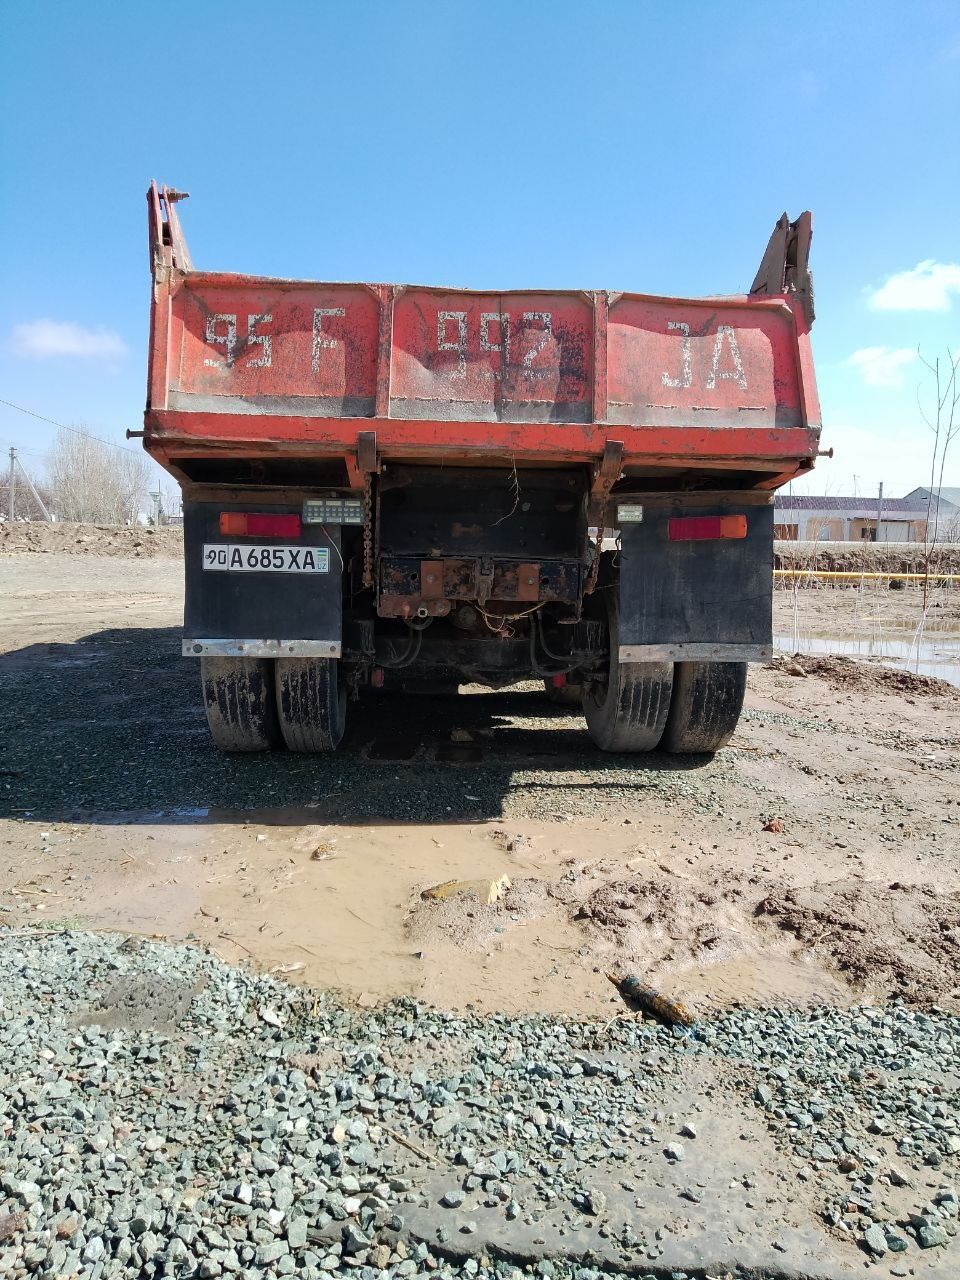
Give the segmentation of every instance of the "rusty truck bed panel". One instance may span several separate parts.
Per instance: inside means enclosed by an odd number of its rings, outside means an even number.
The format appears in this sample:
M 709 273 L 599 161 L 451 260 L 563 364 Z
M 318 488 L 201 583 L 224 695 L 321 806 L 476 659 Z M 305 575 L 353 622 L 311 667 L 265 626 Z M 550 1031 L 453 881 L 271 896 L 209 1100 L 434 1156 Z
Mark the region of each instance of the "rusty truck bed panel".
M 311 454 L 355 452 L 359 431 L 374 431 L 379 457 L 517 457 L 550 462 L 600 459 L 609 440 L 622 442 L 624 467 L 673 461 L 755 464 L 777 484 L 808 464 L 817 451 L 819 415 L 804 307 L 790 294 L 682 300 L 626 293 L 530 291 L 482 292 L 410 286 L 315 283 L 193 271 L 169 201 L 167 222 L 159 221 L 164 193 L 153 192 L 154 286 L 146 444 L 162 462 L 228 450 L 249 457 L 301 450 Z

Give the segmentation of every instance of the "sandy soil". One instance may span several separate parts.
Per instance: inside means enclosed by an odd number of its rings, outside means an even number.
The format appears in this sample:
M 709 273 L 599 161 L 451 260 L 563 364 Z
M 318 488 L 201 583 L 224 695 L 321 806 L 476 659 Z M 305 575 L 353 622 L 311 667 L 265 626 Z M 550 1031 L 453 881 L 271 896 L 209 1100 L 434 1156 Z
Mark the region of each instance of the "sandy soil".
M 895 994 L 960 1010 L 960 690 L 868 664 L 785 660 L 751 671 L 747 710 L 731 746 L 712 760 L 601 756 L 587 740 L 581 721 L 530 689 L 352 706 L 352 734 L 337 758 L 222 760 L 207 743 L 193 669 L 176 655 L 182 573 L 178 562 L 56 557 L 7 556 L 0 564 L 0 847 L 0 920 L 7 924 L 64 923 L 204 941 L 222 953 L 369 1001 L 410 992 L 443 1006 L 613 1015 L 622 1005 L 606 974 L 636 973 L 700 1013 L 729 1004 L 846 1002 Z M 423 899 L 422 890 L 445 880 L 504 876 L 513 883 L 501 901 Z M 816 603 L 842 627 L 852 596 L 837 592 Z M 468 743 L 468 763 L 445 762 Z M 391 750 L 403 734 L 412 749 Z
M 17 521 L 0 520 L 0 554 L 37 554 L 140 557 L 171 557 L 181 554 L 183 544 L 182 531 L 179 527 L 111 526 L 67 522 Z
M 943 585 L 931 587 L 927 611 L 923 616 L 921 588 L 911 583 L 901 590 L 890 590 L 887 585 L 862 582 L 836 586 L 825 583 L 793 589 L 792 583 L 779 582 L 775 591 L 775 630 L 788 635 L 797 619 L 801 630 L 844 637 L 888 635 L 914 637 L 920 627 L 922 637 L 935 638 L 941 635 L 960 639 L 960 588 Z

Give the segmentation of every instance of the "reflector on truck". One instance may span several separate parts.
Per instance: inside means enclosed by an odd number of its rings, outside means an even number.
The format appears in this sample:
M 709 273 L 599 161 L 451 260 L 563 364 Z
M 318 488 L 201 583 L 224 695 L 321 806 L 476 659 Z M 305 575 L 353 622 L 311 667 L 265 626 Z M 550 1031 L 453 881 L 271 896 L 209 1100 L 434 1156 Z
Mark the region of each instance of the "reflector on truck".
M 276 537 L 299 537 L 301 533 L 301 519 L 300 515 L 235 512 L 221 512 L 219 519 L 220 533 L 229 536 Z
M 747 519 L 745 515 L 738 514 L 723 516 L 700 516 L 671 518 L 668 522 L 668 539 L 672 541 L 695 541 L 729 539 L 744 539 L 747 535 Z

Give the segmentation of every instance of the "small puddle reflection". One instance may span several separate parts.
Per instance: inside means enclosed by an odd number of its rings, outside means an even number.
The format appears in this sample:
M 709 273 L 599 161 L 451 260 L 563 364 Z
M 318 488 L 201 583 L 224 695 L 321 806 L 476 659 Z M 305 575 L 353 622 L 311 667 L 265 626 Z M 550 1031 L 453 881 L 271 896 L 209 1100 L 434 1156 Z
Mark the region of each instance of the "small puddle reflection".
M 912 639 L 896 639 L 879 636 L 838 637 L 826 632 L 812 632 L 804 630 L 798 635 L 774 635 L 774 646 L 782 652 L 873 659 L 886 666 L 940 679 L 960 687 L 960 634 L 939 637 L 935 640 L 923 639 L 918 646 Z

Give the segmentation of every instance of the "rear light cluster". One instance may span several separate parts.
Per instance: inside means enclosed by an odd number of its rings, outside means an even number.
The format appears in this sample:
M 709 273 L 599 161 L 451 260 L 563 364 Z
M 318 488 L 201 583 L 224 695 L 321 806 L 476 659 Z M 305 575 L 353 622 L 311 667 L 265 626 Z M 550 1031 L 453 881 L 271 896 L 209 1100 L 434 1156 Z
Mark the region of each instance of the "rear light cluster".
M 668 523 L 668 539 L 672 541 L 685 541 L 731 539 L 744 539 L 747 534 L 747 520 L 745 515 L 680 517 L 671 518 Z
M 287 538 L 300 538 L 302 529 L 301 515 L 291 514 L 247 513 L 237 512 L 221 512 L 219 519 L 219 527 L 221 535 Z

